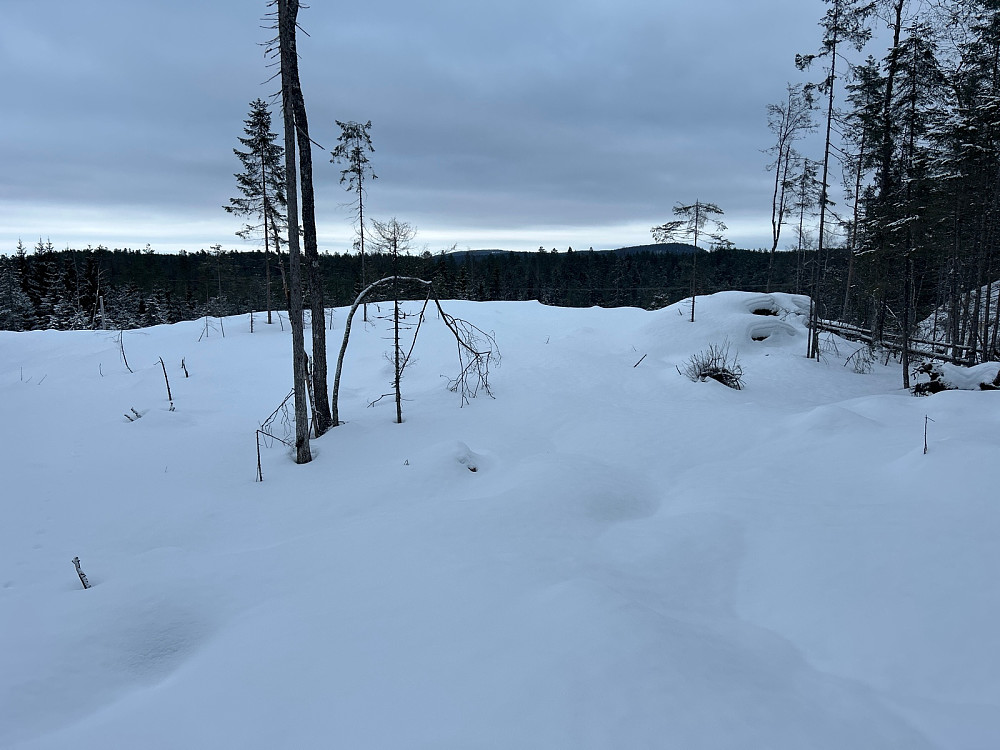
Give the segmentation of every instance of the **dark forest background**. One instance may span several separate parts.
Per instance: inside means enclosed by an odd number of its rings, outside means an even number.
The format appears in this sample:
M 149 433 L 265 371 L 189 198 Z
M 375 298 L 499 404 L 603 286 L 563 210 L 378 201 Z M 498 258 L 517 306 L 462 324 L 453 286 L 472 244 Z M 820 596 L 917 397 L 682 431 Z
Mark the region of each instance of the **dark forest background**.
M 42 241 L 29 253 L 22 247 L 12 256 L 0 257 L 0 330 L 101 328 L 101 297 L 107 328 L 133 328 L 212 316 L 234 315 L 267 310 L 266 260 L 264 252 L 206 251 L 159 254 L 148 248 L 142 250 L 97 248 L 57 250 Z M 489 251 L 427 253 L 400 256 L 398 273 L 433 280 L 436 295 L 441 299 L 492 300 L 536 300 L 547 305 L 660 308 L 690 296 L 694 247 L 681 244 L 628 247 L 613 251 L 543 250 L 530 253 Z M 697 251 L 697 293 L 704 294 L 731 289 L 766 292 L 769 261 L 768 252 L 728 248 Z M 321 254 L 320 259 L 326 304 L 331 307 L 350 305 L 362 288 L 361 260 L 357 254 Z M 812 259 L 794 251 L 775 254 L 769 291 L 803 292 Z M 376 253 L 366 256 L 366 283 L 393 274 L 392 257 Z M 271 254 L 272 309 L 287 310 L 279 263 L 287 263 L 287 255 L 278 260 Z M 845 275 L 847 255 L 833 252 L 825 259 L 823 276 L 832 286 Z

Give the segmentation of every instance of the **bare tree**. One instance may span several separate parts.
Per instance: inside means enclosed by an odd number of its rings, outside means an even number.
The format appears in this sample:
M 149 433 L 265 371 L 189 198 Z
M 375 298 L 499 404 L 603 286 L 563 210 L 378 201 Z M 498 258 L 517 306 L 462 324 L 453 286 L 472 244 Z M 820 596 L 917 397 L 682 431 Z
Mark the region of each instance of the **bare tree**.
M 299 183 L 301 191 L 301 227 L 306 265 L 311 316 L 312 350 L 312 390 L 315 396 L 316 417 L 314 427 L 316 437 L 324 434 L 332 424 L 328 404 L 327 367 L 324 295 L 323 282 L 318 252 L 312 165 L 312 141 L 310 137 L 307 115 L 299 77 L 297 53 L 288 60 L 290 83 L 289 91 L 298 150 L 299 172 Z M 278 0 L 294 6 L 296 15 L 299 7 L 298 0 Z M 291 29 L 291 43 L 294 50 L 295 44 L 295 25 Z
M 787 99 L 783 102 L 767 105 L 768 127 L 775 136 L 775 143 L 767 152 L 774 157 L 767 167 L 775 173 L 771 215 L 772 243 L 768 264 L 766 291 L 770 291 L 774 257 L 791 202 L 790 190 L 793 186 L 792 170 L 797 156 L 793 144 L 804 135 L 814 130 L 816 126 L 812 119 L 813 100 L 810 92 L 804 90 L 802 86 L 788 84 L 787 89 Z
M 391 254 L 393 261 L 393 279 L 398 278 L 398 262 L 400 251 L 407 251 L 416 232 L 413 226 L 394 217 L 386 222 L 373 220 L 372 225 L 376 241 L 381 248 Z M 400 345 L 401 314 L 398 283 L 394 281 L 392 285 L 393 309 L 392 319 L 393 337 L 393 363 L 394 371 L 393 386 L 396 405 L 397 423 L 402 423 L 401 406 L 401 380 L 406 361 Z
M 306 463 L 312 460 L 309 439 L 308 409 L 306 387 L 306 356 L 304 344 L 303 298 L 299 236 L 297 169 L 295 159 L 296 149 L 295 90 L 298 86 L 297 55 L 295 41 L 298 0 L 273 0 L 277 5 L 278 36 L 284 133 L 287 215 L 289 258 L 289 319 L 292 331 L 292 341 L 296 463 Z

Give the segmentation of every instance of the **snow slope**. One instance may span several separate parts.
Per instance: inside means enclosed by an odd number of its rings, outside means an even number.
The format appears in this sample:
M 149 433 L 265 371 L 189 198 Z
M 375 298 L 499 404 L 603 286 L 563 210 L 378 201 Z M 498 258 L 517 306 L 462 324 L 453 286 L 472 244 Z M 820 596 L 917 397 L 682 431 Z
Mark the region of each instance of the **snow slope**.
M 3 501 L 0 550 L 0 748 L 556 748 L 983 749 L 1000 747 L 1000 512 L 992 472 L 1000 444 L 1000 393 L 954 391 L 918 400 L 901 391 L 894 367 L 859 376 L 843 365 L 854 346 L 839 340 L 820 364 L 804 359 L 803 297 L 728 292 L 700 299 L 694 325 L 684 303 L 659 311 L 548 308 L 535 303 L 448 303 L 449 311 L 495 332 L 504 360 L 493 376 L 495 401 L 482 396 L 463 409 L 444 385 L 455 369 L 453 340 L 432 316 L 423 327 L 404 385 L 404 423 L 396 426 L 388 399 L 369 409 L 391 380 L 384 326 L 356 326 L 345 367 L 340 427 L 313 443 L 315 461 L 298 467 L 279 443 L 262 450 L 264 483 L 256 483 L 255 430 L 291 388 L 289 329 L 232 318 L 205 331 L 204 320 L 123 333 L 127 371 L 115 332 L 0 333 Z M 746 389 L 689 381 L 674 369 L 695 353 L 725 340 L 741 359 Z M 78 554 L 94 588 L 83 591 L 69 560 Z M 329 349 L 339 347 L 344 311 L 335 311 Z M 169 412 L 159 356 L 166 362 L 176 410 Z M 929 452 L 923 455 L 924 415 L 929 416 Z

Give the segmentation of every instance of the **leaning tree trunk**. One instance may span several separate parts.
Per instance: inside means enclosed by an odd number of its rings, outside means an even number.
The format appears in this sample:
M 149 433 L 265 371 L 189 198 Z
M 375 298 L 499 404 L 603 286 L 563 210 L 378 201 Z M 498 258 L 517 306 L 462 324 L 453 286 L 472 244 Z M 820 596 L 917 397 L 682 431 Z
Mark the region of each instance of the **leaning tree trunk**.
M 299 242 L 297 172 L 295 160 L 296 142 L 295 136 L 294 89 L 297 70 L 295 36 L 298 0 L 277 0 L 278 14 L 280 67 L 282 84 L 287 213 L 288 217 L 289 274 L 289 317 L 292 330 L 296 463 L 311 462 L 306 385 L 306 357 L 304 345 L 302 280 Z

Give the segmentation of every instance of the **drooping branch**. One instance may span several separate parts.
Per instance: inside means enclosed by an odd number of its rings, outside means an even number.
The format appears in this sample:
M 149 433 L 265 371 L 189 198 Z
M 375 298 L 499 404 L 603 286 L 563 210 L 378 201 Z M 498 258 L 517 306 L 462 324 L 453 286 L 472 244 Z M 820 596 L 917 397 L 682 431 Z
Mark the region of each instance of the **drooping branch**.
M 346 318 L 344 336 L 338 357 L 332 392 L 332 404 L 333 426 L 339 425 L 339 390 L 343 363 L 348 344 L 353 318 L 357 310 L 377 287 L 391 283 L 410 282 L 427 287 L 427 299 L 433 299 L 445 325 L 455 338 L 459 360 L 459 374 L 449 382 L 449 389 L 460 394 L 463 406 L 476 396 L 481 389 L 493 397 L 489 381 L 490 367 L 500 363 L 500 353 L 494 335 L 486 332 L 468 321 L 452 316 L 445 312 L 439 299 L 432 293 L 433 282 L 416 277 L 400 276 L 390 276 L 373 282 L 360 293 L 350 309 Z M 408 363 L 419 328 L 404 361 Z
M 422 284 L 427 287 L 431 286 L 432 282 L 415 277 L 390 276 L 377 280 L 360 292 L 346 317 L 344 335 L 338 357 L 333 386 L 331 400 L 332 407 L 331 412 L 332 426 L 336 427 L 340 424 L 339 415 L 339 390 L 343 363 L 349 340 L 353 318 L 358 308 L 367 298 L 369 294 L 379 286 L 396 282 L 412 282 Z
M 456 338 L 460 369 L 458 376 L 449 383 L 449 389 L 460 394 L 463 406 L 472 398 L 476 397 L 480 388 L 484 389 L 489 397 L 493 396 L 489 381 L 490 365 L 500 363 L 500 353 L 493 334 L 486 332 L 469 322 L 449 315 L 442 308 L 439 300 L 435 297 L 435 302 L 445 324 Z

